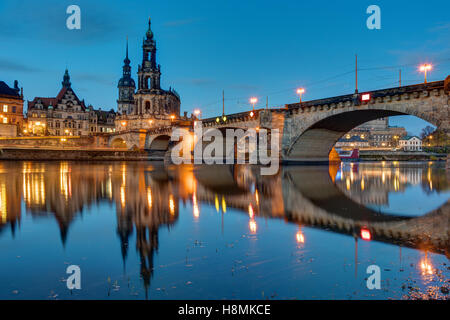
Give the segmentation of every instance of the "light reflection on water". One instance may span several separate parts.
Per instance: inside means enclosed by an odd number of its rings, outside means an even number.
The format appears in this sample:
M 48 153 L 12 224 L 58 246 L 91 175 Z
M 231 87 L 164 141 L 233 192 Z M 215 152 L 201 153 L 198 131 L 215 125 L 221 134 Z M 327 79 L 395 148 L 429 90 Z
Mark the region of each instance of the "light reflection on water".
M 252 299 L 296 299 L 445 298 L 449 278 L 448 259 L 449 247 L 448 236 L 450 180 L 443 166 L 437 163 L 346 163 L 339 166 L 284 166 L 276 176 L 259 176 L 259 168 L 247 166 L 180 166 L 166 167 L 162 164 L 135 162 L 82 163 L 64 162 L 0 162 L 0 246 L 2 254 L 0 268 L 0 299 L 214 299 L 229 298 Z M 82 272 L 82 290 L 70 292 L 65 286 L 65 268 L 70 264 L 80 265 Z M 371 264 L 378 264 L 382 270 L 382 290 L 367 290 L 365 269 Z

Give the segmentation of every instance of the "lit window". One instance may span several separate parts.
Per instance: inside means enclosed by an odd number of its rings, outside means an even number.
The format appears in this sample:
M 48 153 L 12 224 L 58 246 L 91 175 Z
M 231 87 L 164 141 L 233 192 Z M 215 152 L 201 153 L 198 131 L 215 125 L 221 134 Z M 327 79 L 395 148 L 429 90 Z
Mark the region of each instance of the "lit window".
M 3 123 L 8 123 L 8 121 L 7 117 L 4 117 L 3 119 Z
M 7 105 L 3 105 L 3 112 L 8 112 L 8 106 Z

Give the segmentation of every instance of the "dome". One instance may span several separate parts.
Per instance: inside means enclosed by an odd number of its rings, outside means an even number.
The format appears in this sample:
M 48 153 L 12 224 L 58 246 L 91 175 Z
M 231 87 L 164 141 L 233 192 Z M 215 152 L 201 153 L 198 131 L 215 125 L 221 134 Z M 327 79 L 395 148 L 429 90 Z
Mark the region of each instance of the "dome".
M 135 81 L 131 78 L 121 78 L 118 83 L 118 86 L 121 87 L 131 87 L 135 88 Z

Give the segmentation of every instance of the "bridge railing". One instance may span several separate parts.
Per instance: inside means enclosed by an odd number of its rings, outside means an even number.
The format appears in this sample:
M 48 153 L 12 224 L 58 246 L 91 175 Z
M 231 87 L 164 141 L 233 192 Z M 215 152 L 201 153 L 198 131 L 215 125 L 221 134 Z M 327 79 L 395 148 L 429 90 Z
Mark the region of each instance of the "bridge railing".
M 370 93 L 372 101 L 375 98 L 382 97 L 400 95 L 407 93 L 417 92 L 422 91 L 429 91 L 437 89 L 444 89 L 444 81 L 436 81 L 432 82 L 419 84 L 399 87 L 395 87 L 386 89 L 382 89 L 370 91 L 362 91 L 357 94 L 357 98 L 364 93 Z M 288 109 L 297 108 L 309 107 L 314 106 L 324 105 L 336 103 L 344 103 L 348 101 L 353 101 L 355 98 L 355 94 L 348 94 L 345 95 L 328 98 L 307 101 L 300 103 L 295 103 L 286 105 Z

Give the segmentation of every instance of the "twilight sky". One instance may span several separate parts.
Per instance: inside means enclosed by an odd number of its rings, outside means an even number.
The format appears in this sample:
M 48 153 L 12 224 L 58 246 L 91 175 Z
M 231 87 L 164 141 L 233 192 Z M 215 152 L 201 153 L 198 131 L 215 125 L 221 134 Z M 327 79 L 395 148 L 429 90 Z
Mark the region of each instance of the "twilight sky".
M 434 0 L 422 1 L 356 1 L 241 0 L 147 1 L 75 0 L 1 0 L 0 5 L 0 78 L 11 86 L 16 78 L 24 89 L 25 98 L 30 101 L 36 96 L 56 96 L 60 88 L 64 69 L 68 67 L 75 92 L 88 103 L 103 109 L 116 109 L 117 83 L 122 73 L 126 37 L 128 34 L 133 78 L 137 81 L 137 66 L 142 58 L 141 44 L 147 28 L 148 17 L 152 17 L 152 27 L 157 43 L 157 58 L 162 70 L 162 85 L 166 90 L 170 85 L 179 92 L 182 100 L 181 109 L 190 113 L 194 108 L 201 108 L 204 118 L 221 113 L 221 94 L 225 90 L 227 114 L 251 109 L 248 100 L 252 95 L 260 98 L 259 106 L 264 107 L 268 95 L 270 107 L 298 101 L 294 88 L 301 86 L 306 89 L 304 101 L 354 92 L 354 54 L 358 53 L 359 89 L 364 91 L 397 86 L 399 69 L 402 69 L 402 84 L 422 83 L 424 75 L 418 72 L 418 64 L 426 62 L 432 63 L 434 68 L 428 77 L 428 81 L 443 80 L 450 72 L 450 2 Z M 81 30 L 67 30 L 66 25 L 66 9 L 71 3 L 81 7 Z M 381 30 L 369 30 L 366 26 L 366 7 L 376 3 L 381 9 Z M 391 125 L 402 125 L 417 135 L 426 123 L 414 117 L 391 117 Z

